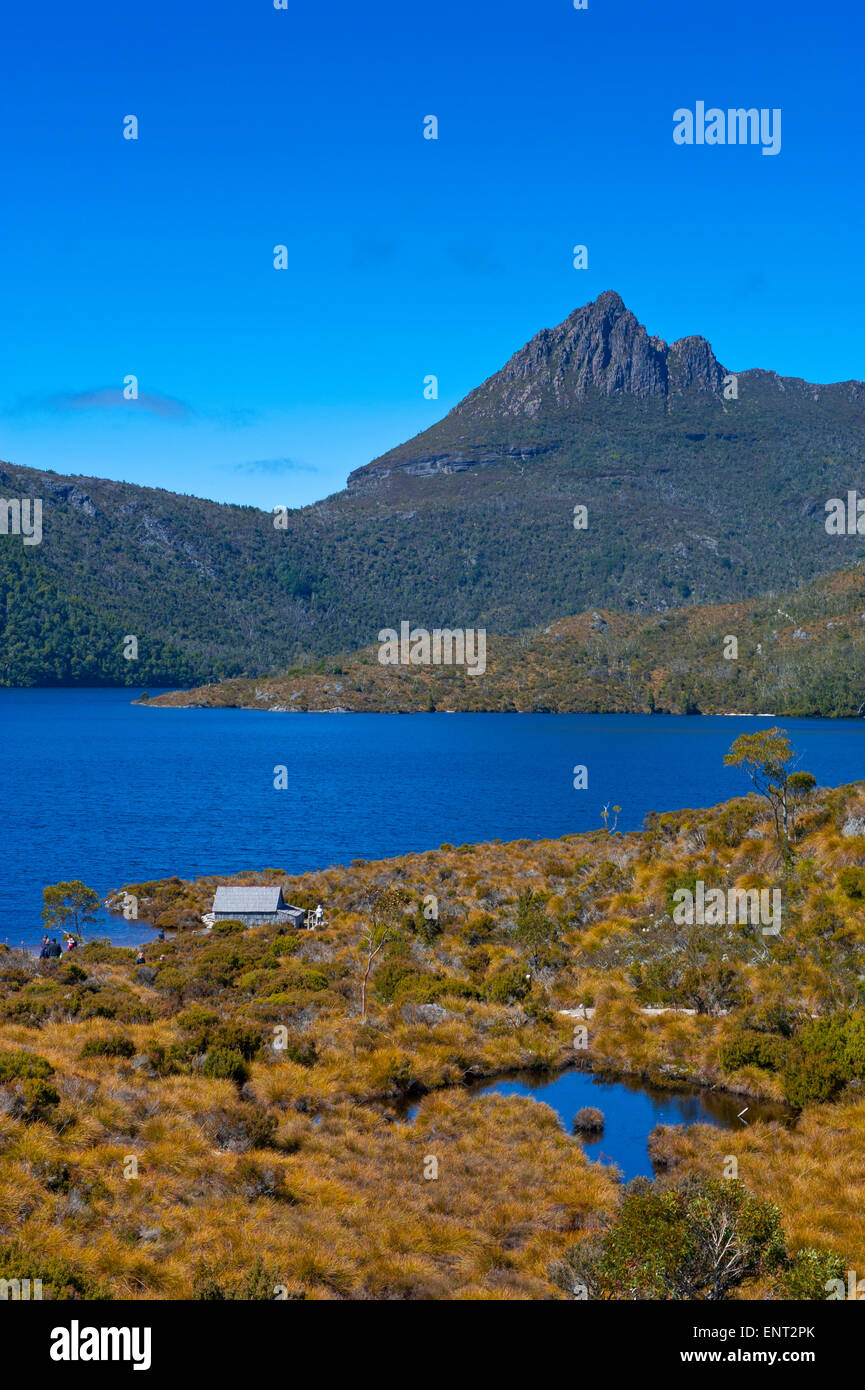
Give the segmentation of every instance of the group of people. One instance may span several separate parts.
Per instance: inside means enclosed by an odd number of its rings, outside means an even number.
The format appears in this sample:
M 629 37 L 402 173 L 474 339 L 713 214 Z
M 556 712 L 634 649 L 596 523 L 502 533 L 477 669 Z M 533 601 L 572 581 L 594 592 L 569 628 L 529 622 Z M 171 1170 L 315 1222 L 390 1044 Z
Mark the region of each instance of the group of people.
M 60 957 L 63 949 L 70 951 L 76 947 L 76 940 L 74 936 L 68 933 L 64 935 L 63 947 L 57 942 L 56 938 L 50 937 L 46 934 L 42 940 L 39 953 L 40 959 L 55 959 Z

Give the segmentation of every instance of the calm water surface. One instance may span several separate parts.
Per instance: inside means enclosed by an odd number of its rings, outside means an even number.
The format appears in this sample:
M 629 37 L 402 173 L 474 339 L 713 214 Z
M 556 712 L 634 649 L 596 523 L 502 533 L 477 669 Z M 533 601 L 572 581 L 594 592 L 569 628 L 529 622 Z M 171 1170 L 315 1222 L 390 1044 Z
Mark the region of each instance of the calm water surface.
M 572 1068 L 554 1074 L 518 1073 L 469 1085 L 466 1089 L 473 1095 L 525 1096 L 552 1107 L 567 1132 L 571 1133 L 575 1114 L 587 1105 L 602 1111 L 606 1120 L 603 1132 L 598 1138 L 580 1139 L 589 1159 L 617 1167 L 626 1182 L 637 1176 L 654 1177 L 648 1146 L 649 1133 L 658 1125 L 691 1125 L 701 1123 L 730 1130 L 761 1119 L 790 1123 L 790 1114 L 783 1106 L 761 1105 L 753 1100 L 703 1088 L 688 1088 L 672 1091 L 656 1088 L 636 1078 L 602 1078 L 582 1069 Z M 407 1110 L 407 1119 L 412 1120 L 419 1109 L 415 1102 Z
M 275 867 L 292 873 L 362 858 L 377 858 L 454 843 L 549 836 L 600 828 L 603 803 L 621 804 L 620 829 L 638 829 L 647 811 L 709 805 L 748 789 L 744 774 L 723 767 L 722 756 L 736 736 L 772 722 L 756 718 L 545 715 L 281 715 L 255 711 L 146 709 L 132 705 L 136 690 L 0 690 L 0 781 L 3 811 L 0 941 L 38 943 L 42 886 L 63 879 L 80 878 L 102 895 L 128 882 Z M 864 722 L 783 720 L 804 766 L 826 785 L 865 778 Z M 127 944 L 148 938 L 147 928 L 108 917 L 99 931 Z M 588 767 L 588 790 L 573 789 L 574 765 Z M 274 790 L 274 768 L 287 766 L 289 789 Z

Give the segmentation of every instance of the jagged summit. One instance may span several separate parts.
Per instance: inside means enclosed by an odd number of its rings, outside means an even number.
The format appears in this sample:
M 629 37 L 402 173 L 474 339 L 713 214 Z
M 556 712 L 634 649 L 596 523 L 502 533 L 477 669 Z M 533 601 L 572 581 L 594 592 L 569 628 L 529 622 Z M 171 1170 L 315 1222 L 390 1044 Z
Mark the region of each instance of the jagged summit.
M 397 468 L 417 477 L 461 471 L 468 467 L 500 461 L 504 455 L 526 457 L 537 452 L 536 430 L 552 433 L 560 443 L 580 431 L 588 412 L 603 409 L 603 403 L 617 397 L 673 411 L 687 401 L 719 404 L 725 372 L 705 338 L 690 335 L 668 345 L 662 338 L 650 335 L 616 291 L 609 290 L 574 311 L 555 328 L 541 330 L 495 373 L 461 400 L 439 424 L 349 475 L 349 490 L 381 479 Z
M 573 408 L 593 391 L 605 397 L 624 392 L 637 397 L 664 397 L 687 390 L 717 391 L 724 373 L 705 338 L 687 337 L 669 346 L 660 337 L 652 337 L 615 291 L 606 291 L 593 301 L 573 311 L 559 326 L 539 332 L 495 374 L 470 394 L 455 408 L 457 414 L 476 414 L 493 405 L 505 415 L 537 415 L 547 403 L 558 410 Z
M 617 294 L 609 291 L 539 334 L 441 420 L 352 475 L 347 490 L 289 515 L 286 529 L 274 530 L 272 515 L 114 482 L 0 466 L 2 496 L 43 499 L 45 542 L 26 549 L 8 534 L 0 548 L 0 683 L 116 680 L 174 686 L 367 647 L 381 629 L 407 618 L 425 627 L 480 627 L 506 635 L 584 610 L 664 613 L 684 603 L 733 603 L 772 591 L 789 594 L 817 574 L 865 565 L 865 538 L 826 532 L 826 501 L 865 491 L 865 382 L 817 385 L 756 368 L 736 372 L 735 392 L 726 393 L 723 370 L 705 339 L 690 335 L 670 344 L 649 335 Z M 122 655 L 116 632 L 150 634 L 133 673 Z M 808 612 L 791 608 L 804 631 Z

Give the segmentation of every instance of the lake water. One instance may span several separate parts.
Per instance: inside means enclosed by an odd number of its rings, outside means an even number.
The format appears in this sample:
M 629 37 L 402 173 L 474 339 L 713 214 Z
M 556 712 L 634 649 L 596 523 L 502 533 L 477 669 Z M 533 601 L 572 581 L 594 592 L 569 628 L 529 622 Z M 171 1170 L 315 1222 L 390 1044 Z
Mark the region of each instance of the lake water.
M 566 1131 L 570 1133 L 577 1110 L 590 1106 L 602 1111 L 606 1120 L 602 1134 L 592 1139 L 579 1137 L 589 1159 L 618 1167 L 625 1182 L 637 1176 L 654 1177 L 648 1146 L 648 1136 L 657 1125 L 691 1125 L 699 1123 L 730 1129 L 761 1119 L 790 1123 L 791 1115 L 783 1106 L 760 1104 L 752 1100 L 700 1087 L 672 1091 L 656 1088 L 636 1078 L 603 1078 L 583 1069 L 571 1068 L 555 1074 L 522 1073 L 471 1084 L 466 1088 L 473 1095 L 525 1096 L 546 1104 L 556 1112 Z M 414 1102 L 405 1114 L 410 1121 L 416 1115 L 419 1106 Z
M 786 727 L 805 767 L 824 785 L 865 778 L 865 722 L 608 715 L 281 715 L 256 711 L 151 709 L 134 706 L 135 690 L 0 690 L 0 780 L 3 814 L 0 940 L 31 945 L 39 941 L 42 886 L 77 877 L 102 894 L 130 882 L 176 875 L 226 874 L 272 866 L 293 873 L 359 858 L 377 858 L 454 843 L 551 836 L 600 828 L 603 804 L 620 804 L 619 828 L 638 829 L 648 811 L 708 805 L 748 790 L 744 773 L 723 767 L 723 755 L 736 735 L 776 722 Z M 148 929 L 114 917 L 98 929 L 127 945 L 148 938 Z M 573 789 L 576 764 L 588 767 L 588 790 Z M 274 768 L 286 766 L 288 789 L 274 790 Z

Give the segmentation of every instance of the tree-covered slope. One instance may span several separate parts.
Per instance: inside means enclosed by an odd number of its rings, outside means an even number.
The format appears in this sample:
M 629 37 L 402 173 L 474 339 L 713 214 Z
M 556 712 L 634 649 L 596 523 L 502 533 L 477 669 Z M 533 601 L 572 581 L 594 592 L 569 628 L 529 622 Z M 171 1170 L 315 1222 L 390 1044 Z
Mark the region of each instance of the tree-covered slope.
M 756 369 L 737 373 L 737 399 L 725 399 L 726 372 L 703 339 L 690 337 L 670 346 L 648 335 L 615 294 L 604 294 L 553 330 L 545 330 L 434 427 L 352 475 L 345 491 L 288 514 L 281 529 L 268 513 L 121 483 L 0 465 L 0 496 L 44 499 L 43 544 L 24 548 L 20 536 L 0 535 L 0 682 L 186 682 L 273 671 L 371 643 L 380 629 L 405 619 L 427 628 L 480 626 L 506 636 L 594 607 L 633 613 L 662 613 L 681 605 L 735 602 L 765 593 L 793 591 L 817 574 L 852 566 L 865 557 L 863 537 L 826 535 L 824 502 L 864 485 L 865 386 L 857 381 L 822 387 Z M 138 663 L 122 658 L 124 635 L 139 637 Z M 585 530 L 573 526 L 577 506 L 587 508 Z
M 375 647 L 268 678 L 233 678 L 214 685 L 163 695 L 150 702 L 159 706 L 232 707 L 293 711 L 417 712 L 439 710 L 511 712 L 574 712 L 771 713 L 787 716 L 857 716 L 865 703 L 865 572 L 858 570 L 819 578 L 792 595 L 722 605 L 689 607 L 650 617 L 595 609 L 516 637 L 488 634 L 485 673 L 472 676 L 464 666 L 380 665 Z

